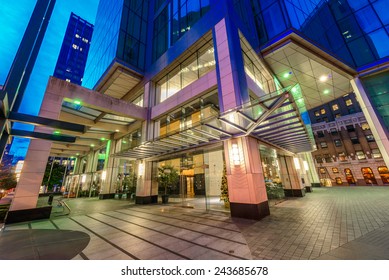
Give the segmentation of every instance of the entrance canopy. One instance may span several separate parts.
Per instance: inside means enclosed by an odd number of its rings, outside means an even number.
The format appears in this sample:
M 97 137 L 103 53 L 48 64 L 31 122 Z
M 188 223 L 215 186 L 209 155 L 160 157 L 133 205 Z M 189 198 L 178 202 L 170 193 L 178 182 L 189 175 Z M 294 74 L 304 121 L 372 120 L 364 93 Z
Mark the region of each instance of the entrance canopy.
M 153 141 L 146 142 L 136 147 L 115 154 L 114 157 L 122 157 L 140 159 L 158 156 L 193 148 L 216 142 L 234 137 L 247 136 L 249 135 L 269 144 L 273 146 L 293 153 L 304 152 L 313 150 L 314 141 L 309 128 L 304 123 L 294 102 L 293 96 L 289 91 L 291 87 L 269 94 L 242 106 L 228 111 L 221 114 L 214 109 L 214 114 L 196 126 L 191 127 L 184 130 L 176 131 Z

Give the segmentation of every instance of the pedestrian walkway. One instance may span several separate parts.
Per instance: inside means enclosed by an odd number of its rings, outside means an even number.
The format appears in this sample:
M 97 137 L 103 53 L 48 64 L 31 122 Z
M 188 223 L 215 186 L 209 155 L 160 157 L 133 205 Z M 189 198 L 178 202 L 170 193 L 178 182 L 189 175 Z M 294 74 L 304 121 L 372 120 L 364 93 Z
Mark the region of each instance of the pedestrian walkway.
M 231 259 L 235 260 L 266 259 L 286 260 L 297 259 L 307 260 L 312 259 L 389 259 L 389 187 L 340 187 L 338 188 L 315 188 L 313 193 L 308 193 L 304 198 L 291 198 L 277 204 L 271 203 L 271 215 L 259 221 L 240 219 L 231 219 L 228 214 L 221 212 L 207 212 L 203 210 L 178 207 L 173 205 L 131 205 L 127 202 L 111 200 L 103 201 L 84 200 L 80 199 L 71 201 L 78 204 L 79 210 L 71 215 L 53 217 L 53 219 L 8 225 L 0 235 L 0 259 L 47 259 L 104 260 L 141 259 L 145 260 L 182 259 Z

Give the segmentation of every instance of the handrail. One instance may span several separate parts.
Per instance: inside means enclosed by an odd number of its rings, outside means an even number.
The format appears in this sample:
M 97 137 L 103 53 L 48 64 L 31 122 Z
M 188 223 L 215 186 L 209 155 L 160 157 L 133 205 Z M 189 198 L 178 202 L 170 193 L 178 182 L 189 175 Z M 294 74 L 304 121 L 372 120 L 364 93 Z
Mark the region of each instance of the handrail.
M 61 206 L 65 208 L 70 212 L 68 213 L 67 214 L 67 215 L 71 213 L 71 209 L 65 201 L 62 200 L 64 199 L 54 199 L 58 202 L 58 206 Z

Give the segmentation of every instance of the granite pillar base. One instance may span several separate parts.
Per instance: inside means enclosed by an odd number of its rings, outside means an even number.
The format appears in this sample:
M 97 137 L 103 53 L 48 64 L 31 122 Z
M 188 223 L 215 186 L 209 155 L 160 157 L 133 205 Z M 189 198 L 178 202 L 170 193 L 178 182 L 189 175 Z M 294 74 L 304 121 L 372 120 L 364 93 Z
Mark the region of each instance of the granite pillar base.
M 270 215 L 270 211 L 268 201 L 264 201 L 264 202 L 257 204 L 249 204 L 230 202 L 231 217 L 240 218 L 255 220 L 260 220 L 265 217 L 269 215 Z

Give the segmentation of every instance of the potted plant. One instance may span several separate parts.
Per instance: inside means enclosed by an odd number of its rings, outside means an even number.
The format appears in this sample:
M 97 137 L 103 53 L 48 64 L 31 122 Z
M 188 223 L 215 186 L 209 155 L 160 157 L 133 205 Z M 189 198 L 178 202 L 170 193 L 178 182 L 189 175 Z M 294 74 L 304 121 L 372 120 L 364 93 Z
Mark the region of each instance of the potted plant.
M 230 204 L 228 190 L 227 174 L 226 169 L 226 165 L 224 164 L 223 170 L 223 174 L 221 184 L 220 190 L 221 190 L 220 200 L 223 201 L 226 208 L 229 208 Z
M 162 199 L 162 203 L 168 203 L 169 193 L 172 188 L 176 185 L 179 179 L 179 175 L 178 171 L 172 166 L 170 165 L 166 165 L 158 168 L 158 173 L 157 180 L 159 185 L 163 190 Z

